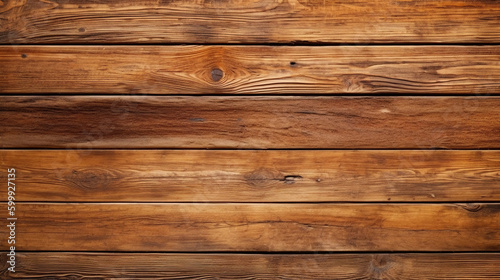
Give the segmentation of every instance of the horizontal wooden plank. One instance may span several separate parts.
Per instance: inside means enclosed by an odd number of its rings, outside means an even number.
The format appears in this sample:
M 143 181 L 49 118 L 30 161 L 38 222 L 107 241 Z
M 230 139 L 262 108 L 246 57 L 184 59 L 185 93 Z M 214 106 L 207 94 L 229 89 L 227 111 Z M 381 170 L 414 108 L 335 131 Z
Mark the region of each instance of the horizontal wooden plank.
M 28 96 L 1 96 L 0 100 L 1 148 L 39 148 L 43 147 L 62 148 L 273 148 L 281 149 L 302 148 L 354 149 L 371 148 L 419 148 L 479 149 L 500 148 L 500 97 L 215 97 L 127 96 Z
M 16 203 L 16 250 L 50 251 L 199 251 L 368 251 L 500 251 L 500 204 L 466 204 L 462 205 L 440 204 L 250 204 L 211 204 L 207 203 L 173 204 L 124 203 L 114 204 Z M 8 227 L 0 227 L 0 234 L 7 239 Z M 7 242 L 0 244 L 0 250 L 7 250 Z M 7 211 L 1 211 L 3 219 L 7 218 Z
M 325 1 L 267 0 L 245 1 L 238 0 L 218 1 L 179 0 L 175 1 L 121 1 L 105 0 L 97 2 L 78 0 L 39 1 L 10 1 L 2 6 L 0 13 L 0 43 L 145 43 L 283 43 L 300 41 L 339 43 L 436 42 L 498 43 L 500 35 L 500 2 L 489 0 L 476 1 L 470 0 L 457 0 L 453 1 L 439 0 L 426 1 L 410 0 L 386 1 L 357 1 L 343 0 Z
M 221 46 L 12 46 L 1 46 L 0 51 L 0 93 L 76 93 L 123 94 L 127 93 L 170 94 L 351 94 L 401 93 L 422 94 L 494 94 L 500 92 L 500 46 L 405 46 L 335 47 Z
M 500 201 L 500 151 L 322 151 L 291 151 L 287 150 L 271 151 L 242 150 L 238 151 L 202 150 L 61 150 L 2 150 L 0 154 L 1 170 L 15 168 L 19 186 L 16 201 L 76 202 L 81 201 L 110 202 L 130 201 L 141 202 L 276 202 L 397 201 Z M 0 188 L 0 197 L 7 199 L 7 188 Z M 0 174 L 0 181 L 7 181 L 7 173 Z
M 110 279 L 122 278 L 173 279 L 411 279 L 500 279 L 500 253 L 452 254 L 309 254 L 305 255 L 293 254 L 275 254 L 271 255 L 253 254 L 179 254 L 81 253 L 54 253 L 16 253 L 17 262 L 15 273 L 7 273 L 6 253 L 1 253 L 0 258 L 3 267 L 1 275 L 10 279 L 30 279 L 40 277 L 55 279 L 66 279 L 71 276 Z

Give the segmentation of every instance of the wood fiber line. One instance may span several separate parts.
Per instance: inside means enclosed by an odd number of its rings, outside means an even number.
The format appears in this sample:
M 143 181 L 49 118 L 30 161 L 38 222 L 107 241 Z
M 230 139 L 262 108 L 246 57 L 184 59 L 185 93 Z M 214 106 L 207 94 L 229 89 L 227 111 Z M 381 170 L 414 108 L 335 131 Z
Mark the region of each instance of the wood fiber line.
M 0 101 L 0 143 L 2 148 L 242 148 L 259 149 L 263 148 L 288 149 L 298 148 L 317 149 L 417 149 L 435 148 L 456 149 L 481 149 L 500 148 L 500 97 L 209 97 L 129 96 L 125 97 L 87 96 L 32 97 L 16 96 L 1 96 Z
M 16 249 L 34 251 L 174 251 L 178 252 L 253 251 L 310 251 L 500 251 L 500 204 L 262 204 L 211 204 L 203 203 L 181 204 L 142 203 L 100 204 L 66 204 L 16 203 Z M 8 227 L 0 227 L 0 235 L 4 241 L 8 232 Z M 6 241 L 0 245 L 0 250 L 6 250 L 8 245 Z M 5 219 L 8 211 L 1 211 L 1 217 Z
M 416 201 L 424 202 L 441 201 L 500 201 L 500 151 L 316 151 L 291 151 L 287 150 L 271 151 L 135 150 L 49 150 L 2 150 L 0 154 L 1 169 L 15 168 L 20 186 L 16 196 L 16 201 L 77 202 L 81 201 L 110 202 L 320 202 L 345 201 L 395 202 Z M 0 188 L 0 197 L 7 198 L 7 188 Z M 0 181 L 7 181 L 6 173 L 0 173 Z
M 3 266 L 2 275 L 11 279 L 35 279 L 42 277 L 53 279 L 67 279 L 72 276 L 85 279 L 145 278 L 150 279 L 303 279 L 407 279 L 411 280 L 422 279 L 500 279 L 500 254 L 397 254 L 314 254 L 310 255 L 284 254 L 263 255 L 259 254 L 180 254 L 76 253 L 52 253 L 18 253 L 19 267 L 16 273 L 7 274 L 6 267 L 5 254 L 1 253 L 0 260 Z
M 44 94 L 48 93 L 103 94 L 268 94 L 346 94 L 351 95 L 389 93 L 394 94 L 496 94 L 500 92 L 500 46 L 368 46 L 364 47 L 348 46 L 325 47 L 207 46 L 1 46 L 0 51 L 0 93 L 25 93 Z
M 0 43 L 7 44 L 52 43 L 248 43 L 315 43 L 319 42 L 334 43 L 498 43 L 500 35 L 500 2 L 492 0 L 433 0 L 429 1 L 409 0 L 388 1 L 342 0 L 327 1 L 321 0 L 271 0 L 243 1 L 239 0 L 213 1 L 184 0 L 168 1 L 145 0 L 137 1 L 125 1 L 107 0 L 92 2 L 80 0 L 20 1 L 6 0 L 0 8 Z

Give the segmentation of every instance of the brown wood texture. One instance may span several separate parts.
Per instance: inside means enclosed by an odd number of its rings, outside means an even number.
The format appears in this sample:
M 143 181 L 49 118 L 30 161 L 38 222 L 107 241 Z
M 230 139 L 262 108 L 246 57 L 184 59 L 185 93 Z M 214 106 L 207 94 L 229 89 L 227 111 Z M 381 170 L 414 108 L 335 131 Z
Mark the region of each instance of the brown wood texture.
M 259 254 L 195 254 L 85 253 L 59 253 L 18 253 L 19 267 L 16 273 L 7 274 L 5 256 L 2 252 L 0 258 L 3 268 L 0 275 L 9 279 L 35 279 L 42 276 L 48 279 L 97 279 L 199 279 L 326 279 L 412 279 L 500 279 L 500 254 L 491 253 L 431 254 L 313 254 L 306 255 L 284 254 L 263 255 Z
M 417 201 L 421 202 L 456 201 L 500 201 L 500 151 L 341 151 L 299 151 L 281 150 L 277 151 L 163 150 L 39 150 L 0 150 L 1 169 L 14 168 L 21 184 L 16 196 L 16 201 L 79 202 L 84 201 L 107 202 L 267 202 L 324 202 L 347 201 L 394 202 Z M 7 188 L 0 188 L 0 197 L 7 198 Z M 0 180 L 7 181 L 7 174 L 1 173 Z
M 0 122 L 4 126 L 0 132 L 1 147 L 6 148 L 224 148 L 270 148 L 285 149 L 298 148 L 353 149 L 373 148 L 388 149 L 409 148 L 486 149 L 500 147 L 500 97 L 265 97 L 163 97 L 142 96 L 112 97 L 98 96 L 44 97 L 2 96 L 0 106 Z
M 269 0 L 247 1 L 238 0 L 220 1 L 202 1 L 192 0 L 158 1 L 154 0 L 128 1 L 105 0 L 94 2 L 80 0 L 22 1 L 6 0 L 0 8 L 0 43 L 6 44 L 31 43 L 214 43 L 282 43 L 297 42 L 358 43 L 424 42 L 445 43 L 449 42 L 484 43 L 498 43 L 500 35 L 500 2 L 492 0 L 433 0 L 429 1 L 407 0 L 390 1 L 342 0 L 329 1 L 317 0 Z
M 384 93 L 439 94 L 496 94 L 500 92 L 500 46 L 366 46 L 300 47 L 278 46 L 58 46 L 1 46 L 0 51 L 0 93 L 17 93 L 140 94 L 287 94 L 346 94 L 351 95 Z
M 92 203 L 78 204 L 16 203 L 16 249 L 33 251 L 164 251 L 190 252 L 241 251 L 461 251 L 500 251 L 500 204 L 296 204 L 246 204 L 242 203 L 232 204 L 195 203 L 183 204 L 142 203 L 96 204 Z M 7 237 L 8 227 L 1 227 L 0 233 L 5 241 Z M 8 245 L 3 242 L 0 249 L 5 251 Z M 7 218 L 7 211 L 3 211 L 2 218 Z
M 16 168 L 15 219 L 16 274 L 7 271 L 8 236 L 13 229 L 0 224 L 0 272 L 0 279 L 440 279 L 500 279 L 500 7 L 500 1 L 490 0 L 154 0 L 125 1 L 113 0 L 0 0 L 0 170 L 0 209 L 0 219 L 11 222 L 7 207 L 7 169 Z

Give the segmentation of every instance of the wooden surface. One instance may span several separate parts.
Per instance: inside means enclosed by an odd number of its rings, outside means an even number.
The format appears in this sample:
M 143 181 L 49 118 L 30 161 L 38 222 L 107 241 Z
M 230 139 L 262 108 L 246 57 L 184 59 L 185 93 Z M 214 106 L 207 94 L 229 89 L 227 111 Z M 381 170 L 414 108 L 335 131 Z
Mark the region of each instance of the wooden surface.
M 178 43 L 286 43 L 294 42 L 361 43 L 389 43 L 393 42 L 438 43 L 456 42 L 467 43 L 498 43 L 500 35 L 500 2 L 489 0 L 457 0 L 453 1 L 441 0 L 420 1 L 416 0 L 406 0 L 390 1 L 386 0 L 368 1 L 361 0 L 309 1 L 298 0 L 214 1 L 179 0 L 173 1 L 125 1 L 107 0 L 92 2 L 79 0 L 25 1 L 15 1 L 7 0 L 0 8 L 0 42 L 5 44 L 32 43 Z
M 500 204 L 295 204 L 193 203 L 185 204 L 171 203 L 167 204 L 127 203 L 114 204 L 74 203 L 16 203 L 17 229 L 16 250 L 41 251 L 142 251 L 191 252 L 275 251 L 279 252 L 316 251 L 500 251 Z M 0 231 L 1 236 L 8 235 L 8 227 L 3 227 Z M 0 244 L 0 250 L 7 250 L 8 244 Z M 6 210 L 2 217 L 7 218 Z
M 19 253 L 20 264 L 19 273 L 7 274 L 4 267 L 2 276 L 8 276 L 12 279 L 31 279 L 42 275 L 49 279 L 68 279 L 72 276 L 87 279 L 135 279 L 139 278 L 148 279 L 298 279 L 412 279 L 498 279 L 500 255 L 491 253 L 475 254 L 314 254 L 307 255 L 293 254 L 276 254 L 270 255 L 258 254 L 141 254 L 91 253 Z M 2 255 L 2 265 L 6 264 Z
M 90 93 L 105 94 L 259 94 L 376 94 L 380 93 L 443 94 L 494 94 L 500 92 L 500 48 L 496 46 L 346 46 L 312 47 L 242 46 L 67 46 L 63 48 L 56 46 L 1 46 L 0 53 L 0 93 L 69 93 L 86 94 Z
M 0 251 L 0 279 L 45 279 L 49 280 L 100 279 L 374 279 L 500 279 L 500 1 L 490 0 L 171 0 L 165 1 L 95 0 L 0 0 L 0 185 Z M 7 208 L 8 193 L 6 171 L 15 169 L 16 273 L 8 272 L 7 252 L 12 250 L 8 245 Z
M 287 202 L 326 202 L 345 201 L 388 202 L 500 201 L 500 151 L 348 151 L 292 151 L 288 150 L 270 151 L 137 150 L 133 151 L 123 150 L 5 150 L 0 152 L 1 168 L 15 167 L 23 185 L 16 197 L 17 201 L 72 202 L 94 201 L 99 202 Z M 0 197 L 7 197 L 7 189 L 0 188 Z M 8 180 L 2 172 L 0 180 Z
M 0 122 L 4 125 L 0 134 L 1 146 L 5 148 L 247 148 L 270 148 L 283 149 L 296 148 L 349 149 L 415 149 L 434 148 L 457 149 L 477 149 L 500 148 L 500 97 L 287 97 L 159 97 L 147 96 L 107 97 L 103 96 L 39 97 L 6 96 L 0 104 Z

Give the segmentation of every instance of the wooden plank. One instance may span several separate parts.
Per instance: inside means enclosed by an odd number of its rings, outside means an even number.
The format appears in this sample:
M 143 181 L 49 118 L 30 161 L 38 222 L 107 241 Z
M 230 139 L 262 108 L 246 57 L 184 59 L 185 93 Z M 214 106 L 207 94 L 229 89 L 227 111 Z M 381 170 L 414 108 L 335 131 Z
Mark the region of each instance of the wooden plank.
M 218 1 L 179 0 L 175 1 L 121 1 L 105 0 L 97 2 L 78 0 L 39 1 L 10 1 L 1 7 L 0 12 L 0 43 L 7 44 L 32 43 L 238 43 L 300 42 L 357 43 L 424 42 L 497 43 L 500 36 L 500 2 L 488 0 L 477 1 L 469 0 L 448 1 L 444 0 L 420 1 L 416 0 L 380 1 L 359 1 L 343 0 L 325 1 L 267 0 L 245 1 L 238 0 Z
M 16 46 L 1 46 L 0 51 L 0 93 L 63 93 L 136 94 L 140 93 L 155 94 L 366 94 L 391 93 L 432 94 L 497 94 L 500 90 L 500 46 L 413 46 L 317 47 L 238 46 Z
M 253 251 L 464 251 L 500 251 L 500 204 L 466 204 L 462 205 L 438 204 L 232 204 L 192 203 L 188 204 L 136 203 L 102 204 L 88 203 L 78 204 L 16 203 L 16 249 L 34 251 L 174 251 L 178 252 Z M 8 227 L 0 227 L 0 234 L 6 238 Z M 0 245 L 0 250 L 7 250 L 7 242 Z M 3 211 L 2 218 L 7 218 L 7 211 Z
M 300 148 L 350 149 L 377 148 L 383 149 L 416 148 L 479 149 L 500 148 L 500 97 L 203 97 L 105 96 L 29 96 L 1 96 L 0 101 L 1 147 L 8 148 L 174 148 L 273 148 L 281 149 Z
M 434 201 L 500 201 L 500 151 L 304 151 L 204 150 L 89 150 L 2 150 L 0 154 L 1 170 L 15 168 L 20 187 L 16 195 L 16 201 L 75 202 L 84 201 L 111 202 L 302 202 L 369 201 L 373 202 L 388 201 L 396 202 L 415 201 L 427 202 Z M 7 198 L 7 188 L 0 188 L 0 197 Z M 8 181 L 4 171 L 0 176 L 0 181 Z
M 271 255 L 253 254 L 181 254 L 77 253 L 50 253 L 17 253 L 18 265 L 15 273 L 7 274 L 5 256 L 3 252 L 0 257 L 3 267 L 1 275 L 10 279 L 28 279 L 40 277 L 55 279 L 65 279 L 71 275 L 81 277 L 109 279 L 121 278 L 174 279 L 397 279 L 500 279 L 500 253 L 454 254 L 310 254 L 306 255 L 290 254 L 275 254 Z

